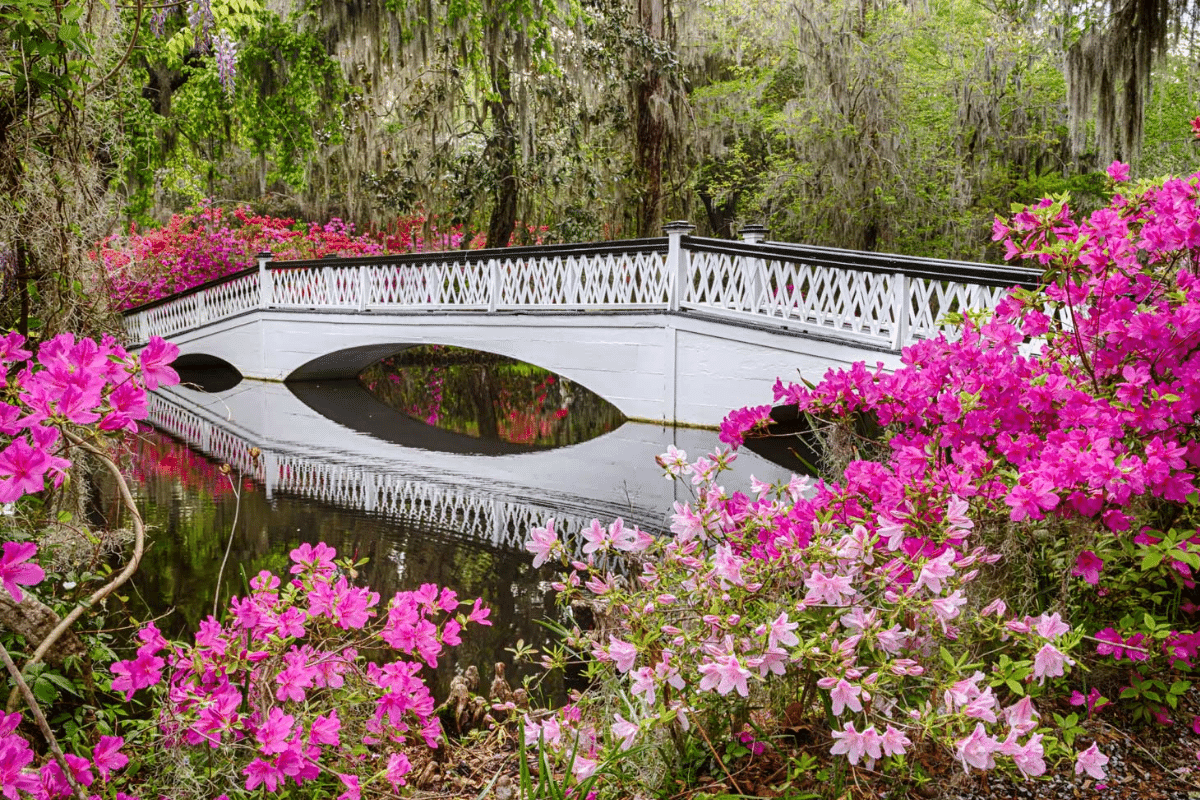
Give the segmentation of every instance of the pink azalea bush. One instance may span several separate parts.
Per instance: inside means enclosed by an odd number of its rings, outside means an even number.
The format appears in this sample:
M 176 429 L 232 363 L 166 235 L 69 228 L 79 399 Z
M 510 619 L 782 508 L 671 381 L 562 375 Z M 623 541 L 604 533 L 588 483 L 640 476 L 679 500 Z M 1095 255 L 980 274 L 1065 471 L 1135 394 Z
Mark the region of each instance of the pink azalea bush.
M 292 551 L 289 582 L 263 570 L 250 583 L 250 595 L 231 599 L 224 623 L 211 616 L 201 624 L 193 644 L 167 643 L 152 623 L 142 627 L 136 658 L 114 663 L 112 689 L 130 696 L 143 689 L 155 687 L 160 734 L 151 751 L 188 755 L 198 763 L 212 763 L 239 789 L 228 793 L 283 792 L 294 786 L 309 792 L 324 790 L 345 799 L 394 793 L 408 783 L 407 775 L 443 737 L 433 697 L 421 674 L 425 666 L 435 667 L 447 648 L 461 644 L 460 632 L 469 624 L 491 625 L 479 600 L 461 602 L 454 591 L 427 583 L 415 591 L 398 592 L 382 607 L 379 594 L 350 582 L 351 563 L 337 560 L 332 547 L 302 544 Z
M 136 657 L 111 664 L 111 689 L 128 701 L 144 689 L 153 692 L 156 734 L 130 724 L 137 745 L 120 736 L 99 735 L 88 756 L 67 752 L 64 759 L 72 781 L 91 797 L 136 800 L 125 791 L 169 789 L 169 778 L 147 766 L 193 760 L 211 772 L 217 769 L 229 784 L 227 795 L 288 791 L 292 785 L 346 799 L 392 795 L 407 783 L 409 774 L 442 740 L 434 700 L 420 673 L 461 642 L 460 633 L 468 624 L 491 625 L 481 601 L 460 601 L 454 591 L 429 584 L 397 594 L 381 607 L 378 593 L 352 583 L 353 567 L 323 543 L 293 549 L 288 583 L 264 570 L 250 582 L 249 596 L 232 598 L 223 622 L 209 616 L 190 644 L 168 642 L 152 622 L 138 630 Z M 108 337 L 99 343 L 65 334 L 40 344 L 36 357 L 19 334 L 0 336 L 0 370 L 10 377 L 0 397 L 0 504 L 23 501 L 64 480 L 69 441 L 132 430 L 146 414 L 146 391 L 179 381 L 170 365 L 178 349 L 156 337 L 135 357 Z M 19 728 L 25 715 L 0 713 L 0 793 L 11 800 L 52 800 L 72 795 L 74 790 L 58 759 L 37 755 Z M 46 579 L 34 542 L 6 541 L 0 555 L 0 585 L 17 603 Z M 144 765 L 139 776 L 119 774 L 133 756 Z
M 315 259 L 330 255 L 346 257 L 429 250 L 449 250 L 461 248 L 464 235 L 459 226 L 443 232 L 433 225 L 433 240 L 426 243 L 423 232 L 425 220 L 420 217 L 402 218 L 385 230 L 360 235 L 353 224 L 334 218 L 322 224 L 257 214 L 242 206 L 229 210 L 206 203 L 181 214 L 176 214 L 161 228 L 139 231 L 133 225 L 127 234 L 110 237 L 99 243 L 93 255 L 101 270 L 106 292 L 117 309 L 128 309 L 253 266 L 258 252 L 271 251 L 275 260 Z
M 1132 185 L 1120 163 L 1108 174 L 1125 192 L 1084 220 L 1073 220 L 1065 197 L 1046 200 L 994 225 L 1011 258 L 1039 264 L 1047 274 L 1041 290 L 1013 290 L 992 314 L 969 314 L 956 334 L 911 345 L 894 374 L 862 365 L 830 373 L 815 387 L 777 382 L 774 402 L 796 406 L 820 429 L 860 430 L 868 419 L 882 434 L 852 442 L 857 455 L 834 480 L 795 479 L 780 487 L 752 480 L 748 494 L 723 488 L 720 477 L 744 439 L 769 425 L 770 405 L 734 411 L 719 435 L 730 448 L 692 461 L 674 448 L 659 458 L 666 472 L 694 486 L 696 501 L 676 504 L 670 538 L 634 543 L 583 533 L 595 546 L 583 561 L 570 559 L 553 525 L 533 530 L 527 545 L 538 563 L 557 559 L 569 569 L 556 586 L 564 603 L 589 595 L 609 611 L 597 631 L 572 638 L 626 701 L 597 703 L 576 721 L 556 715 L 554 736 L 545 735 L 546 720 L 529 717 L 530 742 L 568 763 L 571 753 L 603 765 L 628 746 L 685 742 L 699 728 L 701 743 L 730 741 L 755 707 L 777 719 L 788 705 L 829 728 L 829 754 L 903 779 L 932 750 L 947 752 L 968 771 L 999 769 L 1032 779 L 1058 769 L 1103 780 L 1108 757 L 1049 710 L 1062 697 L 1094 714 L 1121 704 L 1136 718 L 1168 722 L 1195 669 L 1200 640 L 1191 616 L 1200 555 L 1196 471 L 1200 463 L 1200 176 Z M 632 554 L 633 577 L 627 582 L 605 569 L 618 554 Z
M 137 356 L 129 354 L 109 336 L 98 342 L 64 333 L 40 344 L 35 353 L 19 333 L 0 335 L 0 373 L 8 378 L 0 393 L 0 504 L 11 504 L 61 484 L 69 467 L 70 435 L 84 435 L 90 438 L 136 430 L 137 421 L 146 416 L 146 391 L 179 381 L 170 365 L 179 351 L 156 336 Z M 20 713 L 0 714 L 0 793 L 13 800 L 25 794 L 39 800 L 70 796 L 72 788 L 58 761 L 38 756 L 18 729 L 25 717 Z M 99 736 L 89 757 L 68 753 L 64 758 L 74 781 L 89 792 L 126 800 L 115 774 L 128 763 L 122 736 Z M 47 576 L 36 562 L 38 546 L 30 541 L 5 541 L 0 559 L 0 586 L 18 603 Z

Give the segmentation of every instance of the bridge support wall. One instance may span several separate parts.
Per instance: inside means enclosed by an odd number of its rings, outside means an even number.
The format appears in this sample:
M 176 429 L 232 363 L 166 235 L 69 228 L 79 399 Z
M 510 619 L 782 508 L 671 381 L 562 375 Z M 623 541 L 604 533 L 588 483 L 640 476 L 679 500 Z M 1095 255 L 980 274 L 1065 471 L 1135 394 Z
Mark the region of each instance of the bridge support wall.
M 771 403 L 774 380 L 819 379 L 827 370 L 862 360 L 883 362 L 889 369 L 899 365 L 895 353 L 866 351 L 860 346 L 821 340 L 690 313 L 644 312 L 493 313 L 486 316 L 448 312 L 422 312 L 408 315 L 309 311 L 257 310 L 173 336 L 182 354 L 202 354 L 226 359 L 246 377 L 264 380 L 315 380 L 353 377 L 371 363 L 415 344 L 444 344 L 509 356 L 551 370 L 599 394 L 631 418 L 673 424 L 716 426 L 732 408 Z

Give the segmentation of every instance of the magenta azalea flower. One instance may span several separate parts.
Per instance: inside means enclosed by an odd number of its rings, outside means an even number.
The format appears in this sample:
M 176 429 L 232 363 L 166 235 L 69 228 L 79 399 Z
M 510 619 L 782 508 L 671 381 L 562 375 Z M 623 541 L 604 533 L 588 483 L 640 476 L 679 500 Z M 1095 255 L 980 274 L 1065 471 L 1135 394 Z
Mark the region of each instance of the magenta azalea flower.
M 1106 171 L 1109 178 L 1115 182 L 1123 182 L 1129 180 L 1129 166 L 1115 159 L 1108 167 Z
M 46 577 L 43 569 L 36 564 L 28 563 L 38 550 L 34 543 L 4 542 L 3 547 L 3 555 L 0 559 L 0 582 L 16 602 L 20 603 L 24 597 L 19 585 L 31 586 L 39 583 Z
M 1101 559 L 1092 551 L 1084 551 L 1079 554 L 1075 567 L 1072 571 L 1072 576 L 1082 577 L 1088 583 L 1092 585 L 1097 585 L 1100 573 L 1103 568 L 1105 562 Z

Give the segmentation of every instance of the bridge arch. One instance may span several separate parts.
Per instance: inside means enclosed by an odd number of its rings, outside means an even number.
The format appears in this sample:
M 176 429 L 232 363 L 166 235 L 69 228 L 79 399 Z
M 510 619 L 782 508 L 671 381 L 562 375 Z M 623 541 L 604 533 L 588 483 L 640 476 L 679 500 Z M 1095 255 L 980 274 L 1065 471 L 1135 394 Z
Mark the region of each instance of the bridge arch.
M 501 340 L 482 347 L 478 342 L 466 343 L 439 340 L 414 342 L 380 342 L 349 347 L 316 357 L 293 370 L 283 381 L 290 384 L 335 380 L 355 380 L 363 370 L 381 360 L 415 347 L 441 345 L 510 358 L 548 371 L 598 395 L 614 406 L 626 417 L 631 416 L 627 408 L 622 408 L 621 398 L 611 398 L 589 385 L 587 376 L 584 371 L 561 359 L 554 359 L 554 363 L 540 363 L 536 353 L 529 352 L 529 348 L 518 343 L 514 346 Z

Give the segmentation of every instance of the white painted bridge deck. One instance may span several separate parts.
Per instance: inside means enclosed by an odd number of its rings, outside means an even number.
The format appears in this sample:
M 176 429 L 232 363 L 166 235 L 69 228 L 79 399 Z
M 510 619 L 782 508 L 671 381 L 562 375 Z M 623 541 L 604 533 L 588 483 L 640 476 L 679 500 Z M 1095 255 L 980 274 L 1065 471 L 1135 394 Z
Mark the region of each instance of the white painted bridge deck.
M 176 343 L 183 356 L 217 358 L 229 363 L 245 377 L 274 382 L 352 377 L 377 360 L 418 344 L 454 345 L 509 356 L 551 370 L 601 395 L 631 419 L 715 427 L 731 408 L 769 403 L 776 378 L 819 380 L 829 369 L 863 361 L 896 367 L 903 346 L 943 331 L 945 315 L 994 306 L 1010 286 L 1036 284 L 1037 273 L 1027 270 L 762 242 L 754 230 L 741 243 L 687 236 L 688 226 L 672 225 L 664 238 L 601 243 L 275 263 L 264 253 L 255 267 L 126 313 L 127 341 L 136 348 L 155 334 Z

